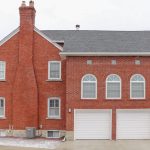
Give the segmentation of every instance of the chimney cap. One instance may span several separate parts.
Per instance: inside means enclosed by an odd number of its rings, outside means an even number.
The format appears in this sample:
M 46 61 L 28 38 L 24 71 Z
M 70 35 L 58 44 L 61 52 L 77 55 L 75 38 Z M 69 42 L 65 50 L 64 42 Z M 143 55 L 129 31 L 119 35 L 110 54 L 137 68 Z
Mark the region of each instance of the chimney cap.
M 34 1 L 32 0 L 29 1 L 29 6 L 34 7 Z
M 75 28 L 76 26 L 76 30 L 79 30 L 80 29 L 80 25 L 78 24 L 76 24 Z
M 21 6 L 24 7 L 26 6 L 26 1 L 22 1 L 22 2 Z

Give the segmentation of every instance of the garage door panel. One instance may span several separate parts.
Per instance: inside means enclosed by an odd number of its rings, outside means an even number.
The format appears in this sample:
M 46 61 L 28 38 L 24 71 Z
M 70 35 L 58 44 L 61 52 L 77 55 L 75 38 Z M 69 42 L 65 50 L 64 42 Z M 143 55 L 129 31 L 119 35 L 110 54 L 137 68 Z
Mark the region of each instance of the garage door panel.
M 111 125 L 111 111 L 109 110 L 89 110 L 83 109 L 85 110 L 76 110 L 75 113 L 75 121 L 74 127 L 75 139 L 110 139 Z
M 117 111 L 117 139 L 150 139 L 150 110 L 119 110 L 121 111 Z

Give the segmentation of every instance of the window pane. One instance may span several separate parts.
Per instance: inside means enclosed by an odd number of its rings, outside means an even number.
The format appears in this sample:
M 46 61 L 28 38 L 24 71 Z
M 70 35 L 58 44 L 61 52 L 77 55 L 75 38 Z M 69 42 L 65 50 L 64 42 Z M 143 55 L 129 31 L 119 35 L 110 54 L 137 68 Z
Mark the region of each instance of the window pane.
M 120 81 L 120 77 L 117 75 L 109 75 L 107 79 L 107 81 Z
M 60 63 L 56 62 L 51 62 L 50 65 L 50 78 L 60 78 Z
M 0 79 L 4 79 L 4 71 L 0 71 Z
M 96 81 L 96 77 L 92 75 L 86 75 L 83 79 L 83 81 Z
M 4 79 L 5 77 L 5 62 L 1 61 L 0 62 L 0 79 Z
M 0 108 L 0 116 L 4 116 L 4 108 Z
M 144 77 L 141 75 L 137 74 L 133 76 L 132 75 L 131 81 L 144 81 Z
M 4 107 L 4 100 L 0 100 L 0 107 Z
M 0 62 L 0 71 L 3 71 L 5 66 L 5 63 L 1 61 Z
M 59 137 L 59 131 L 53 131 L 53 137 Z
M 53 116 L 56 117 L 54 116 L 58 117 L 59 115 L 59 108 L 50 108 L 49 112 L 49 116 Z
M 48 137 L 53 137 L 53 131 L 48 131 Z
M 55 116 L 59 116 L 59 108 L 55 108 Z
M 59 107 L 59 100 L 55 100 L 55 107 Z
M 50 108 L 49 112 L 49 116 L 55 116 L 55 108 Z
M 135 82 L 131 84 L 131 95 L 132 93 L 131 97 L 134 98 L 144 98 L 144 83 L 137 83 Z
M 83 98 L 96 98 L 96 83 L 83 83 Z
M 50 100 L 49 106 L 50 105 L 49 107 L 54 107 L 54 100 Z
M 107 90 L 106 88 L 107 92 L 107 98 L 120 98 L 120 83 L 110 83 L 112 82 L 109 83 L 108 81 L 107 86 Z

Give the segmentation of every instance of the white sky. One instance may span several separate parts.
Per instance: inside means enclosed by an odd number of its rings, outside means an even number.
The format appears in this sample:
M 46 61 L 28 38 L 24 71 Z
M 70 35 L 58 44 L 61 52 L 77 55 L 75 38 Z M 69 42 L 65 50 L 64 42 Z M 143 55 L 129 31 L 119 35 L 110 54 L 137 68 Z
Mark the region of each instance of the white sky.
M 76 24 L 81 24 L 81 30 L 150 30 L 150 0 L 35 0 L 35 7 L 37 11 L 36 16 L 36 25 L 39 29 L 60 30 L 74 30 Z M 19 17 L 18 8 L 23 0 L 0 0 L 0 39 L 1 39 L 12 31 L 19 26 Z M 27 4 L 30 0 L 26 0 Z

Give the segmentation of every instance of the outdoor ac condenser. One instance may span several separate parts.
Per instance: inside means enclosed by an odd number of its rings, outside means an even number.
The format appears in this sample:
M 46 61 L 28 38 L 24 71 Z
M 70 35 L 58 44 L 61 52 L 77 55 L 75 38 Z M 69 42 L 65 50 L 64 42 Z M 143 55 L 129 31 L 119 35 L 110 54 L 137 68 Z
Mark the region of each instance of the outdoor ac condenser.
M 30 138 L 29 139 L 37 137 L 36 136 L 36 128 L 34 127 L 26 127 L 26 138 Z

